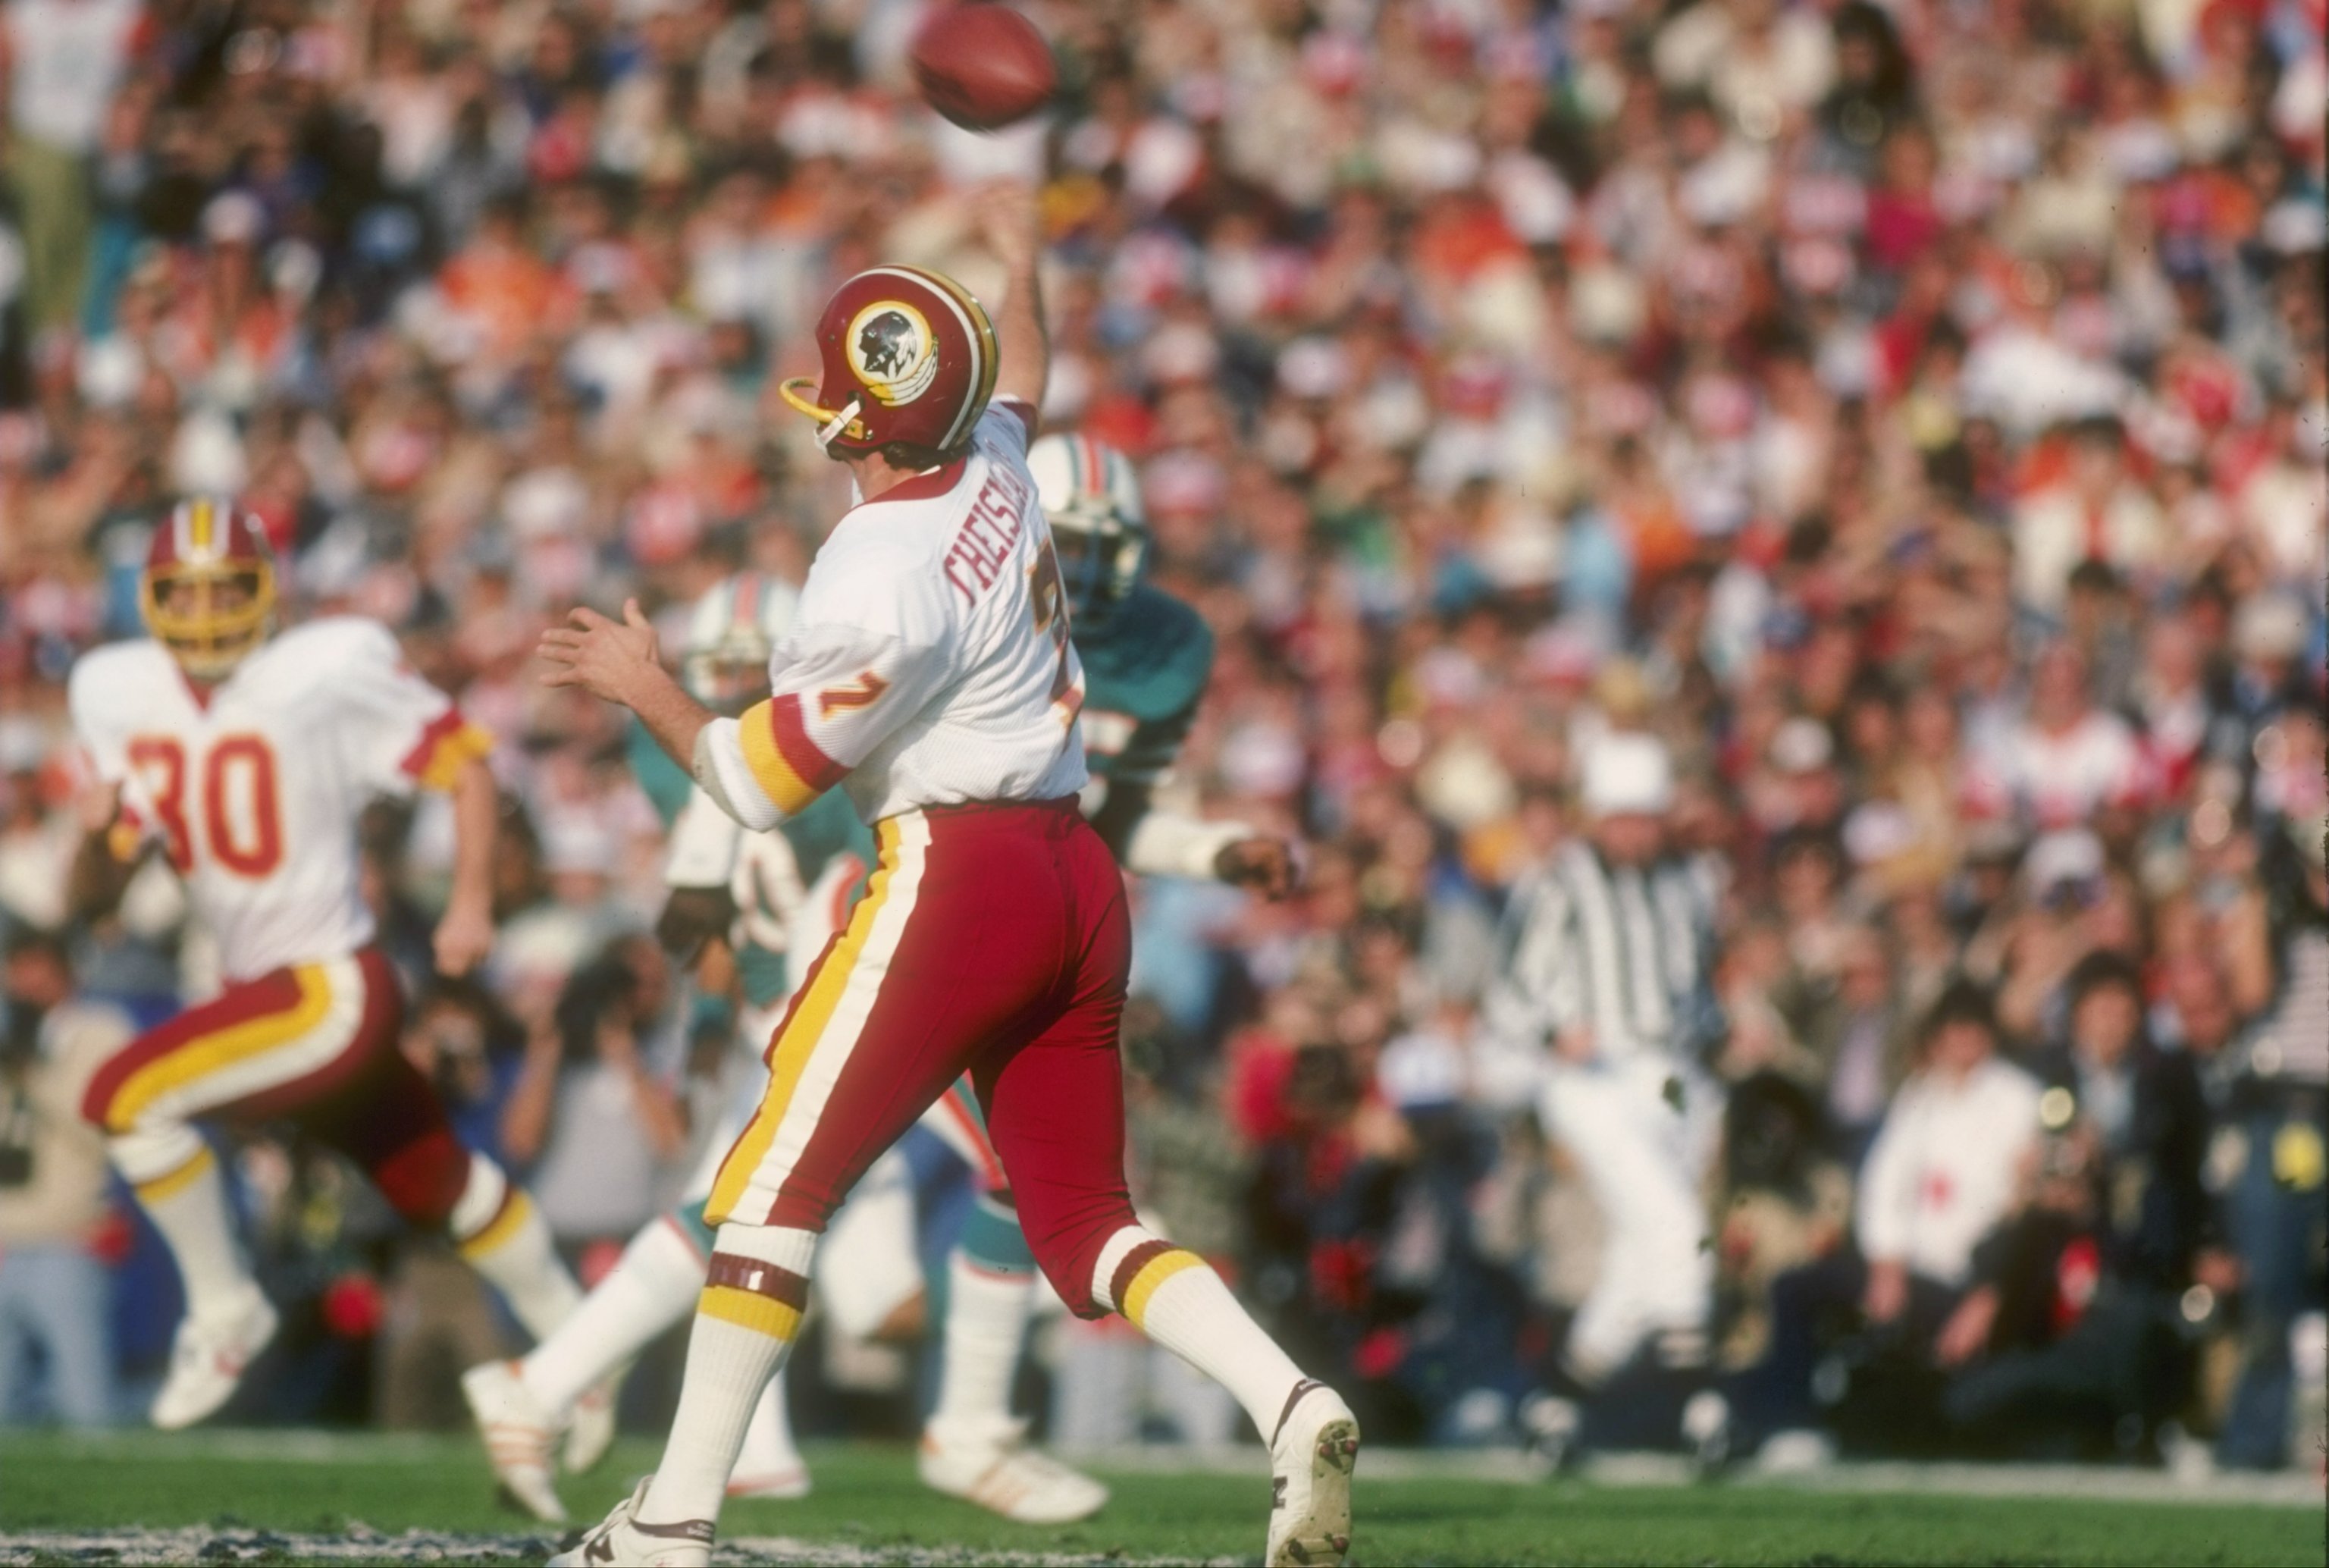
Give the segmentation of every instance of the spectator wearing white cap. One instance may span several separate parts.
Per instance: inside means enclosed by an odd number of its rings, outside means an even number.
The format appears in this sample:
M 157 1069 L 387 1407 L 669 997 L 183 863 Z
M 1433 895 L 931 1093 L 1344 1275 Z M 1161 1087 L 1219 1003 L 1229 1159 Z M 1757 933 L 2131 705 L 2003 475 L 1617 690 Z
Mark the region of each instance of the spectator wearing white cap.
M 1547 1049 L 1539 1118 L 1576 1161 L 1601 1212 L 1605 1236 L 1597 1280 L 1572 1322 L 1562 1362 L 1574 1393 L 1589 1401 L 1592 1392 L 1638 1364 L 1688 1378 L 1704 1364 L 1713 1274 L 1701 1185 L 1721 1118 L 1720 1094 L 1701 1066 L 1721 1027 L 1712 997 L 1711 912 L 1686 866 L 1667 852 L 1664 817 L 1674 802 L 1673 765 L 1664 745 L 1646 734 L 1619 730 L 1602 735 L 1583 752 L 1579 796 L 1589 831 L 1518 883 L 1506 913 L 1504 958 L 1485 1011 L 1492 1030 Z M 1527 1419 L 1547 1446 L 1564 1458 L 1581 1425 L 1576 1405 L 1559 1395 L 1534 1403 Z

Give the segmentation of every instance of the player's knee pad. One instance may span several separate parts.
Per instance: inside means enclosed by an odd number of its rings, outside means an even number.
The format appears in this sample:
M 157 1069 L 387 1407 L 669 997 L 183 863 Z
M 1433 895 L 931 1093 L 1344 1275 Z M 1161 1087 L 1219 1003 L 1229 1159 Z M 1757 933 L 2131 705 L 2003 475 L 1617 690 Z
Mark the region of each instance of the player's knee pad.
M 492 1161 L 475 1157 L 445 1128 L 431 1128 L 370 1161 L 366 1172 L 389 1204 L 409 1223 L 424 1228 L 448 1227 L 457 1238 L 482 1228 L 500 1208 L 507 1190 L 506 1180 Z M 464 1210 L 476 1210 L 480 1216 L 467 1228 L 459 1223 Z

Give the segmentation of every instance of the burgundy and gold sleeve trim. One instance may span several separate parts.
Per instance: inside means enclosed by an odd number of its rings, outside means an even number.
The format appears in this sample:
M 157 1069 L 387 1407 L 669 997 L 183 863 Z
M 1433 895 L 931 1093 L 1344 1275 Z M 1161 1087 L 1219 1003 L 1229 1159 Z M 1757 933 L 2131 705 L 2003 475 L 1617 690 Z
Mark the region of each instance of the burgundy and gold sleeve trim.
M 464 764 L 489 756 L 494 742 L 490 732 L 466 720 L 457 708 L 449 707 L 424 729 L 418 741 L 401 762 L 401 770 L 414 779 L 421 789 L 442 791 L 451 789 Z
M 847 770 L 822 751 L 806 733 L 799 696 L 787 694 L 752 705 L 739 719 L 740 750 L 753 779 L 783 815 L 793 817 L 839 780 Z

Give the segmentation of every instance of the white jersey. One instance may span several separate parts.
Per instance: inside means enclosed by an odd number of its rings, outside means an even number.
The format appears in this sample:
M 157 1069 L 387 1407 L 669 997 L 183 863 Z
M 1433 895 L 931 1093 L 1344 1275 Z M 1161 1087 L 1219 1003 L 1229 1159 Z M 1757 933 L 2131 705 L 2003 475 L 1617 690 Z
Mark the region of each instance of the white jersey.
M 838 783 L 867 823 L 919 808 L 966 802 L 1045 800 L 1078 794 L 1087 777 L 1077 723 L 1084 689 L 1050 534 L 1025 459 L 1030 420 L 1016 404 L 1001 404 L 980 418 L 967 456 L 853 507 L 824 543 L 807 574 L 795 621 L 771 657 L 772 696 L 738 718 L 716 720 L 706 737 L 721 796 L 746 827 L 765 830 Z
M 450 699 L 408 667 L 391 632 L 372 620 L 335 617 L 290 628 L 262 644 L 203 698 L 160 643 L 144 640 L 109 645 L 89 652 L 74 666 L 69 690 L 71 718 L 100 778 L 123 785 L 122 852 L 155 841 L 181 874 L 195 912 L 218 942 L 226 979 L 244 981 L 284 966 L 343 957 L 370 941 L 376 922 L 361 893 L 357 818 L 371 798 L 448 785 L 462 761 L 485 752 L 486 737 L 465 723 Z

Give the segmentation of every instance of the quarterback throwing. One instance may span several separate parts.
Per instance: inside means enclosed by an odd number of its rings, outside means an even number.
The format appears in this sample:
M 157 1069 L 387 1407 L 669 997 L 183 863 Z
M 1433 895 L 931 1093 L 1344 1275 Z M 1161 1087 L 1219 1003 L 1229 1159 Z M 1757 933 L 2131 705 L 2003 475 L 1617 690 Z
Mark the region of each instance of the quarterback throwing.
M 1229 1386 L 1270 1445 L 1276 1497 L 1265 1557 L 1270 1563 L 1339 1563 L 1350 1544 L 1349 1486 L 1359 1428 L 1339 1396 L 1301 1374 L 1201 1259 L 1141 1227 L 1126 1195 L 1118 1029 L 1130 954 L 1123 883 L 1111 853 L 1078 808 L 1088 774 L 1076 725 L 1085 690 L 1054 548 L 1026 458 L 1048 366 L 1039 313 L 1032 199 L 1023 193 L 988 208 L 986 235 L 1011 273 L 1001 331 L 959 284 L 920 268 L 878 267 L 844 282 L 819 318 L 822 382 L 787 383 L 787 401 L 816 420 L 826 452 L 848 464 L 861 498 L 822 545 L 771 666 L 771 696 L 734 719 L 713 716 L 666 674 L 636 604 L 619 624 L 585 609 L 543 640 L 552 684 L 579 685 L 629 707 L 716 802 L 750 829 L 768 830 L 837 786 L 877 834 L 878 862 L 865 893 L 809 972 L 770 1042 L 767 1096 L 722 1164 L 705 1215 L 717 1228 L 673 1432 L 658 1471 L 561 1562 L 702 1564 L 750 1409 L 797 1334 L 818 1233 L 864 1169 L 966 1071 L 1037 1261 L 1070 1309 L 1091 1318 L 1115 1311 Z

